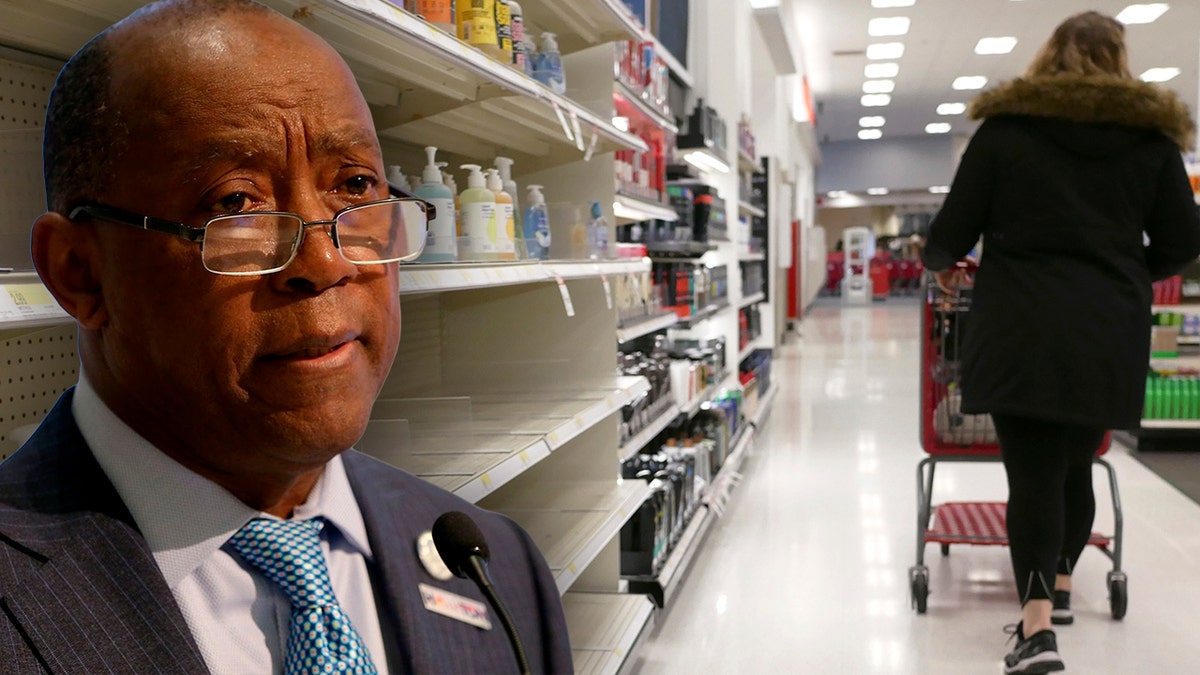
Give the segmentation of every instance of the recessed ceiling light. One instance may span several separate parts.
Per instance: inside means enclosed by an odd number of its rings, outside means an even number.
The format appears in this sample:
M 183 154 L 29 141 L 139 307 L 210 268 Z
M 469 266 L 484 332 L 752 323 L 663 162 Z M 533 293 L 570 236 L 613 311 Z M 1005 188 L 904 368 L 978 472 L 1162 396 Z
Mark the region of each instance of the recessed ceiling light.
M 938 134 L 949 133 L 951 129 L 951 125 L 948 123 L 931 123 L 926 125 L 925 129 L 926 133 L 933 134 Z
M 877 17 L 869 20 L 868 29 L 868 34 L 875 37 L 892 36 L 901 36 L 907 34 L 910 26 L 910 19 L 907 17 Z
M 866 50 L 866 55 L 869 60 L 893 60 L 902 57 L 904 53 L 904 44 L 899 42 L 894 42 L 890 43 L 877 43 L 869 45 Z
M 863 83 L 862 89 L 865 94 L 883 94 L 892 93 L 895 88 L 895 83 L 891 80 L 868 80 Z
M 1169 9 L 1168 3 L 1149 3 L 1147 4 L 1136 4 L 1128 6 L 1119 13 L 1115 18 L 1122 23 L 1127 24 L 1143 24 L 1150 23 L 1156 20 Z
M 908 7 L 913 6 L 916 0 L 872 0 L 872 7 L 877 8 L 885 8 Z
M 868 94 L 861 97 L 861 105 L 868 107 L 877 107 L 890 105 L 891 100 L 891 96 L 887 94 Z
M 752 9 L 762 9 L 777 8 L 780 4 L 780 0 L 750 0 L 750 2 Z
M 980 39 L 975 48 L 975 53 L 979 55 L 991 55 L 1008 54 L 1013 50 L 1017 43 L 1017 38 L 1013 37 L 989 37 Z
M 987 83 L 987 77 L 983 76 L 963 76 L 955 79 L 951 87 L 956 90 L 975 90 L 982 89 Z
M 831 190 L 826 193 L 826 196 L 832 199 L 840 198 L 848 196 L 851 194 L 847 191 L 841 190 Z
M 1180 74 L 1180 69 L 1175 67 L 1157 67 L 1149 69 L 1140 75 L 1140 79 L 1146 82 L 1167 82 Z
M 943 103 L 938 105 L 936 111 L 938 115 L 956 115 L 963 114 L 966 109 L 966 103 Z
M 931 193 L 936 194 L 945 194 L 950 192 L 950 186 L 944 185 L 940 185 L 938 186 L 932 186 L 927 190 Z
M 861 140 L 875 140 L 882 137 L 882 131 L 879 129 L 861 129 L 858 133 L 858 138 Z
M 899 65 L 893 62 L 886 62 L 884 63 L 875 63 L 867 64 L 864 69 L 864 76 L 869 79 L 893 78 L 897 76 L 899 71 Z
M 885 123 L 885 116 L 865 116 L 860 118 L 859 123 L 861 127 L 882 127 Z
M 888 188 L 884 187 L 873 187 L 867 189 L 867 194 L 872 195 L 885 195 L 889 193 Z

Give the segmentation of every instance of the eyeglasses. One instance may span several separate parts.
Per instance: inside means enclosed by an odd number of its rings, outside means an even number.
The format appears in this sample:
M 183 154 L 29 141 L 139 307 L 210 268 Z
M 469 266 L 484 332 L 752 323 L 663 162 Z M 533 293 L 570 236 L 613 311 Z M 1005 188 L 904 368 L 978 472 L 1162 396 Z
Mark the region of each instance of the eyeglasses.
M 101 205 L 82 205 L 71 210 L 69 218 L 89 217 L 168 234 L 201 244 L 201 257 L 206 270 L 217 274 L 239 276 L 269 274 L 283 270 L 294 260 L 302 244 L 306 228 L 314 226 L 327 227 L 334 244 L 344 259 L 354 264 L 362 265 L 409 261 L 419 256 L 426 242 L 428 221 L 436 217 L 436 206 L 389 185 L 392 198 L 349 206 L 336 212 L 330 220 L 306 221 L 296 213 L 268 211 L 250 211 L 219 215 L 206 220 L 200 228 Z

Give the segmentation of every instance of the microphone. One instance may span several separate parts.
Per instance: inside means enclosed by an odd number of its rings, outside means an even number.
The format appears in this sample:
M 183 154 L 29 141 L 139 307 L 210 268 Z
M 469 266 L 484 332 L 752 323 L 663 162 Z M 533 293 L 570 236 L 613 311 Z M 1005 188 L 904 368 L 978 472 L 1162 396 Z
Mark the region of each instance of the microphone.
M 438 517 L 432 528 L 432 536 L 437 551 L 452 573 L 459 577 L 472 580 L 483 594 L 496 613 L 510 641 L 521 675 L 529 675 L 531 672 L 521 640 L 511 616 L 495 590 L 487 568 L 489 549 L 483 533 L 475 522 L 466 514 L 459 511 L 449 511 Z

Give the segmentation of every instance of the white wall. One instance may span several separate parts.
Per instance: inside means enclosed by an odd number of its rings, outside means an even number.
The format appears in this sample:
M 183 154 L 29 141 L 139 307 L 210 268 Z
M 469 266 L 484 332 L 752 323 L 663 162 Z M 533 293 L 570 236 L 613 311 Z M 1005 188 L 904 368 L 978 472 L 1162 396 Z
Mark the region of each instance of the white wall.
M 955 139 L 947 134 L 934 136 L 884 139 L 867 143 L 859 141 L 846 141 L 826 143 L 821 146 L 822 162 L 817 178 L 817 190 L 822 193 L 834 190 L 863 191 L 872 187 L 884 187 L 894 190 L 923 190 L 932 186 L 950 184 L 958 160 Z

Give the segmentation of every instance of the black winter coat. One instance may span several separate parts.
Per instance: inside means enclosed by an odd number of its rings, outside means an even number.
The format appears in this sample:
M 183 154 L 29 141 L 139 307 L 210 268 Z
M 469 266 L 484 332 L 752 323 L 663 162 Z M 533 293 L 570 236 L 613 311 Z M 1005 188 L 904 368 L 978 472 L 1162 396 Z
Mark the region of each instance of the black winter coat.
M 944 206 L 933 222 L 923 259 L 930 270 L 944 270 L 968 253 L 982 235 L 984 246 L 962 344 L 962 411 L 966 413 L 1003 413 L 1106 428 L 1135 428 L 1141 417 L 1149 353 L 1152 282 L 1176 273 L 1200 254 L 1200 222 L 1177 142 L 1187 137 L 1187 113 L 1167 115 L 1165 120 L 1144 114 L 1137 101 L 1149 85 L 1110 82 L 1094 105 L 1077 91 L 1078 81 L 1061 78 L 1032 86 L 1026 79 L 988 94 L 980 116 L 986 117 L 966 149 Z

